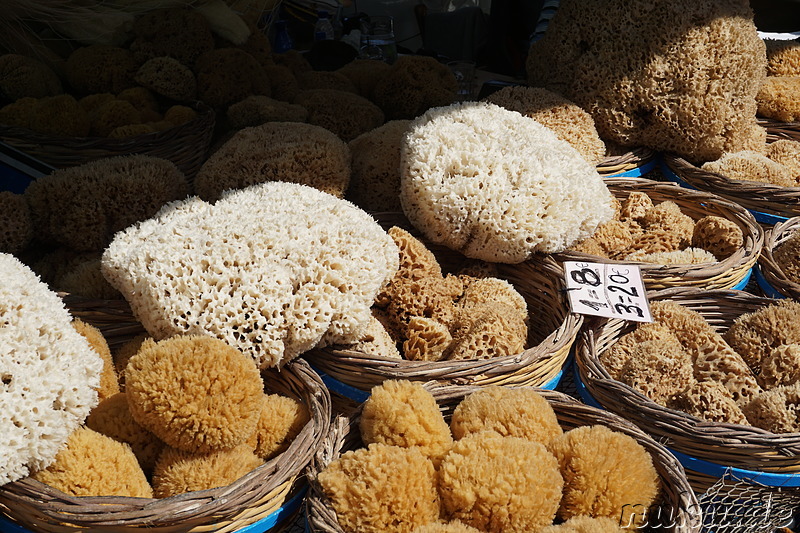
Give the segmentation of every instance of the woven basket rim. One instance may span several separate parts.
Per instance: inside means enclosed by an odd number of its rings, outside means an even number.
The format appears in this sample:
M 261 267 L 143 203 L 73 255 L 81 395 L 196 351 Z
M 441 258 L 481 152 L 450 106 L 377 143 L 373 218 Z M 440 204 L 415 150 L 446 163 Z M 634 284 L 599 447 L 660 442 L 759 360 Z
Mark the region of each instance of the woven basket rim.
M 719 210 L 729 214 L 727 219 L 736 222 L 743 231 L 745 239 L 744 246 L 730 256 L 716 263 L 663 265 L 638 261 L 627 261 L 600 257 L 580 252 L 568 251 L 553 254 L 560 261 L 571 260 L 591 260 L 615 264 L 633 264 L 638 265 L 648 288 L 657 289 L 699 281 L 710 283 L 717 279 L 732 280 L 728 285 L 733 286 L 756 264 L 764 243 L 764 230 L 757 222 L 752 214 L 740 205 L 713 193 L 682 188 L 674 184 L 639 178 L 609 178 L 605 181 L 611 191 L 622 193 L 627 189 L 643 192 L 679 203 L 688 201 L 699 206 L 713 205 Z M 727 287 L 718 283 L 713 286 Z
M 770 286 L 783 295 L 791 298 L 800 299 L 800 284 L 790 279 L 784 272 L 774 256 L 775 249 L 781 244 L 795 231 L 800 227 L 800 217 L 793 217 L 785 221 L 776 224 L 765 231 L 765 242 L 758 262 L 761 273 Z
M 282 499 L 291 488 L 303 479 L 304 471 L 329 431 L 331 414 L 330 397 L 319 375 L 303 359 L 296 359 L 283 366 L 279 372 L 284 375 L 288 374 L 302 386 L 302 396 L 307 402 L 311 418 L 285 451 L 261 465 L 227 486 L 180 494 L 162 499 L 113 496 L 94 496 L 80 497 L 68 495 L 29 477 L 0 486 L 0 507 L 11 517 L 17 520 L 21 501 L 34 507 L 57 523 L 87 527 L 112 527 L 116 530 L 145 528 L 156 533 L 161 530 L 172 531 L 186 520 L 198 527 L 236 518 L 239 513 L 266 497 Z M 277 489 L 279 494 L 270 496 Z
M 668 492 L 679 513 L 680 519 L 675 519 L 674 531 L 684 533 L 697 533 L 701 531 L 702 521 L 696 496 L 688 482 L 684 468 L 665 447 L 633 424 L 618 415 L 582 403 L 564 393 L 531 387 L 521 387 L 535 390 L 549 401 L 560 419 L 589 419 L 587 423 L 575 424 L 569 427 L 598 423 L 631 436 L 644 446 L 653 457 L 663 484 L 668 481 L 675 485 Z M 327 465 L 341 454 L 348 442 L 361 441 L 352 435 L 358 433 L 358 421 L 363 403 L 349 416 L 338 416 L 331 424 L 330 433 L 309 467 L 308 475 L 310 488 L 306 501 L 307 523 L 311 532 L 344 533 L 336 520 L 336 514 L 317 481 L 317 476 Z M 482 386 L 426 383 L 422 386 L 433 394 L 440 406 L 444 402 L 458 402 L 470 393 L 481 390 Z M 565 422 L 560 420 L 562 427 Z
M 656 156 L 656 152 L 649 148 L 642 146 L 631 148 L 623 154 L 606 156 L 596 165 L 598 172 L 605 172 L 619 170 L 623 168 L 633 168 L 651 160 Z
M 620 414 L 679 452 L 725 466 L 733 466 L 755 471 L 776 472 L 785 468 L 771 468 L 767 461 L 771 457 L 778 459 L 798 458 L 796 462 L 800 470 L 800 433 L 777 434 L 758 428 L 745 425 L 710 422 L 683 412 L 661 406 L 630 386 L 612 378 L 599 361 L 595 343 L 597 334 L 605 328 L 612 330 L 623 325 L 619 319 L 600 319 L 593 322 L 592 326 L 583 329 L 576 343 L 576 365 L 581 381 L 594 398 L 599 390 L 604 392 L 604 398 L 614 397 L 614 402 L 605 402 L 595 398 L 604 407 Z M 775 303 L 774 299 L 766 298 L 735 290 L 682 288 L 678 287 L 649 293 L 650 300 L 673 300 L 678 302 L 707 301 L 728 301 L 733 304 L 756 308 Z M 740 457 L 737 465 L 725 462 L 737 454 L 749 456 L 761 453 L 760 459 L 744 460 Z M 685 451 L 687 443 L 696 448 L 702 447 L 706 451 L 704 456 Z

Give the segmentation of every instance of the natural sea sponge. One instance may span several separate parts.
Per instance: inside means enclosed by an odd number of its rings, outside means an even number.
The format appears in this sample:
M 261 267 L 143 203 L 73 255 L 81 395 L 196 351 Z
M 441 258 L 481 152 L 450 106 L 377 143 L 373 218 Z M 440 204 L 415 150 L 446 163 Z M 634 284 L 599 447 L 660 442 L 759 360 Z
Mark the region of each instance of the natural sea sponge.
M 129 446 L 85 427 L 81 427 L 75 430 L 69 437 L 64 448 L 57 454 L 54 462 L 45 469 L 34 472 L 31 477 L 38 481 L 72 496 L 120 496 L 146 498 L 153 498 L 153 492 L 134 454 Z
M 455 288 L 444 279 L 431 276 L 415 280 L 405 279 L 393 280 L 385 290 L 390 299 L 387 309 L 390 319 L 401 332 L 405 332 L 406 327 L 411 319 L 415 317 L 431 318 L 450 328 L 455 320 L 456 308 L 454 304 Z
M 627 225 L 618 220 L 611 220 L 598 226 L 591 238 L 599 245 L 603 252 L 603 256 L 610 257 L 617 253 L 623 252 L 633 244 L 633 236 Z
M 129 409 L 127 396 L 123 391 L 101 401 L 90 413 L 86 420 L 86 426 L 117 441 L 130 445 L 143 471 L 147 474 L 152 473 L 156 461 L 164 446 L 163 442 L 152 433 L 144 428 L 133 419 Z
M 312 90 L 331 90 L 342 91 L 357 94 L 359 92 L 354 83 L 346 76 L 341 73 L 334 71 L 306 71 L 308 72 L 299 73 L 296 78 L 301 91 Z
M 704 163 L 702 169 L 714 172 L 733 180 L 752 181 L 775 184 L 784 187 L 792 187 L 797 185 L 794 177 L 788 169 L 758 152 L 752 151 L 742 151 L 738 152 L 727 153 L 717 160 Z
M 350 92 L 329 89 L 303 90 L 294 98 L 294 103 L 303 107 L 308 111 L 308 122 L 324 128 L 334 133 L 347 143 L 362 134 L 381 126 L 384 122 L 384 115 L 380 108 L 365 98 Z
M 414 121 L 406 136 L 401 159 L 401 202 L 407 218 L 432 243 L 443 244 L 472 258 L 495 262 L 520 263 L 534 253 L 562 251 L 574 242 L 589 237 L 600 223 L 610 220 L 613 214 L 611 194 L 593 166 L 588 163 L 567 143 L 558 139 L 552 131 L 519 114 L 488 103 L 468 102 L 431 110 Z
M 90 135 L 98 137 L 106 137 L 118 127 L 123 126 L 138 124 L 142 122 L 142 114 L 130 102 L 118 99 L 114 99 L 98 107 L 91 115 L 91 126 Z
M 125 370 L 130 359 L 132 357 L 138 352 L 145 340 L 152 338 L 145 334 L 140 334 L 130 339 L 117 348 L 112 354 L 117 372 L 119 377 L 121 386 L 124 390 L 124 384 Z
M 195 188 L 199 196 L 207 201 L 216 201 L 224 191 L 231 189 L 242 189 L 251 185 L 267 182 L 278 181 L 304 184 L 341 198 L 347 189 L 350 177 L 350 153 L 347 145 L 333 133 L 319 126 L 301 123 L 266 123 L 261 125 L 240 130 L 207 159 L 195 178 Z
M 301 74 L 313 70 L 313 68 L 309 62 L 301 52 L 294 49 L 292 49 L 284 53 L 276 53 L 272 54 L 272 57 L 276 65 L 277 65 L 289 68 L 295 78 Z
M 785 240 L 775 247 L 773 251 L 773 257 L 780 268 L 782 273 L 790 280 L 800 284 L 800 232 L 794 231 Z
M 627 384 L 642 393 L 656 403 L 666 406 L 676 394 L 690 386 L 694 380 L 691 355 L 685 351 L 682 346 L 671 343 L 665 343 L 655 340 L 646 340 L 634 346 L 627 360 L 620 370 L 618 376 L 619 381 Z
M 674 152 L 692 161 L 718 160 L 722 153 L 749 149 L 765 140 L 765 130 L 757 125 L 755 96 L 765 77 L 766 58 L 765 47 L 753 22 L 752 11 L 747 1 L 712 0 L 707 2 L 682 2 L 679 7 L 667 0 L 597 0 L 589 10 L 580 0 L 562 1 L 544 37 L 532 45 L 527 56 L 528 85 L 545 87 L 568 98 L 592 114 L 602 139 L 628 146 L 646 146 L 659 151 Z M 612 26 L 626 28 L 622 33 L 607 31 Z M 664 14 L 669 12 L 669 24 L 664 24 Z
M 488 301 L 485 305 L 470 309 L 457 308 L 453 325 L 453 342 L 444 356 L 448 359 L 452 360 L 473 359 L 487 359 L 517 354 L 524 351 L 527 339 L 526 315 L 521 314 L 511 306 Z
M 716 256 L 701 248 L 690 248 L 682 250 L 675 250 L 664 252 L 644 253 L 640 251 L 627 254 L 624 258 L 628 261 L 635 261 L 649 263 L 668 265 L 687 264 L 701 264 L 717 262 Z
M 230 128 L 236 130 L 251 126 L 257 126 L 266 122 L 306 122 L 309 112 L 302 106 L 280 101 L 266 96 L 250 96 L 231 105 L 225 114 Z
M 97 389 L 99 402 L 120 392 L 117 374 L 108 344 L 101 331 L 97 328 L 79 319 L 73 319 L 72 324 L 76 331 L 86 338 L 93 350 L 100 356 L 103 361 L 103 369 L 100 376 L 100 382 Z
M 116 94 L 126 89 L 136 86 L 134 77 L 139 65 L 132 52 L 125 48 L 107 45 L 94 44 L 74 50 L 67 59 L 65 66 L 66 79 L 74 91 L 81 95 L 86 95 L 98 93 L 109 93 Z
M 453 443 L 449 427 L 443 417 L 433 396 L 423 388 L 421 383 L 405 380 L 386 380 L 381 384 L 373 387 L 370 396 L 364 403 L 359 423 L 360 433 L 365 444 L 379 443 L 387 445 L 416 449 L 437 464 Z
M 387 120 L 400 119 L 413 119 L 433 107 L 450 105 L 455 101 L 458 87 L 455 77 L 451 70 L 433 57 L 421 56 L 404 56 L 399 58 L 386 73 L 379 78 L 374 87 L 372 99 L 383 111 Z
M 64 94 L 39 99 L 33 104 L 27 126 L 36 132 L 63 137 L 85 137 L 89 135 L 91 126 L 89 116 L 72 95 Z
M 760 394 L 742 408 L 750 424 L 756 427 L 775 433 L 795 433 L 800 432 L 800 396 L 800 384 L 778 387 Z
M 625 251 L 624 258 L 641 256 L 647 254 L 653 254 L 679 251 L 685 243 L 685 234 L 674 231 L 670 228 L 658 227 L 644 232 L 634 238 L 629 248 Z
M 140 66 L 134 77 L 136 82 L 149 89 L 155 93 L 173 100 L 184 101 L 192 99 L 196 95 L 197 84 L 195 76 L 191 69 L 173 57 L 163 56 L 150 58 Z
M 231 449 L 218 450 L 204 454 L 197 454 L 166 447 L 159 456 L 153 472 L 152 484 L 154 498 L 164 498 L 190 492 L 228 486 L 262 464 L 262 460 L 256 456 L 248 445 L 242 444 Z
M 348 143 L 351 155 L 351 182 L 347 193 L 348 198 L 363 209 L 374 212 L 387 211 L 402 211 L 400 200 L 400 159 L 402 140 L 410 124 L 409 120 L 393 120 L 360 135 Z
M 437 319 L 417 316 L 412 316 L 403 328 L 405 339 L 403 343 L 403 355 L 407 360 L 424 361 L 437 361 L 442 360 L 452 344 L 453 338 L 448 327 Z
M 800 142 L 794 140 L 784 139 L 767 144 L 765 155 L 770 159 L 785 167 L 794 177 L 796 181 L 800 182 Z
M 655 341 L 664 346 L 670 345 L 681 347 L 678 337 L 672 332 L 668 326 L 657 322 L 641 324 L 632 331 L 624 335 L 606 350 L 599 354 L 599 359 L 602 365 L 613 379 L 619 380 L 620 372 L 640 343 L 651 341 Z
M 126 155 L 94 160 L 77 166 L 56 170 L 50 174 L 34 181 L 25 191 L 37 237 L 47 242 L 56 242 L 80 251 L 101 250 L 108 245 L 115 233 L 138 221 L 151 217 L 165 204 L 184 197 L 188 189 L 186 178 L 172 161 L 144 155 Z
M 399 266 L 394 279 L 418 280 L 429 277 L 442 278 L 442 270 L 435 256 L 424 243 L 407 231 L 397 226 L 393 226 L 387 232 L 397 246 L 399 254 Z
M 695 223 L 691 239 L 692 245 L 704 249 L 711 253 L 719 260 L 725 259 L 744 246 L 744 236 L 741 228 L 734 221 L 716 216 L 705 216 Z
M 357 341 L 366 329 L 376 295 L 398 268 L 398 251 L 391 238 L 369 215 L 347 202 L 306 186 L 282 182 L 271 182 L 227 193 L 213 205 L 194 198 L 170 204 L 153 218 L 118 233 L 103 255 L 103 274 L 114 286 L 128 297 L 133 313 L 152 337 L 159 339 L 178 334 L 200 334 L 218 337 L 253 357 L 260 366 L 280 366 L 311 348 Z
M 232 448 L 245 441 L 255 430 L 262 405 L 263 383 L 259 372 L 251 358 L 216 338 L 205 336 L 183 336 L 179 335 L 158 342 L 144 341 L 138 352 L 129 361 L 125 371 L 125 388 L 131 413 L 135 420 L 170 446 L 189 452 L 205 453 L 216 450 Z
M 47 64 L 35 58 L 19 54 L 8 53 L 0 56 L 0 95 L 12 102 L 25 97 L 40 98 L 61 94 L 63 90 L 60 78 Z
M 695 225 L 695 221 L 687 215 L 683 214 L 679 206 L 675 202 L 669 201 L 663 201 L 647 211 L 639 221 L 647 231 L 659 230 L 668 231 L 677 234 L 680 238 L 679 248 L 685 248 L 691 243 Z
M 261 65 L 251 56 L 241 49 L 235 48 L 222 48 L 209 51 L 200 56 L 196 61 L 194 70 L 197 86 L 197 98 L 214 108 L 223 109 L 251 95 L 258 95 L 271 96 L 271 88 L 269 80 Z
M 300 90 L 296 77 L 288 67 L 281 65 L 268 65 L 263 67 L 270 83 L 271 98 L 286 102 L 292 102 Z
M 43 469 L 50 464 L 73 430 L 79 426 L 97 402 L 97 394 L 103 363 L 101 358 L 72 326 L 71 317 L 62 300 L 43 283 L 31 270 L 10 254 L 0 254 L 0 270 L 3 274 L 3 282 L 0 287 L 0 353 L 5 354 L 0 359 L 0 424 L 3 428 L 0 438 L 0 485 L 23 478 L 32 471 Z
M 642 219 L 647 212 L 654 207 L 653 201 L 645 192 L 637 191 L 633 191 L 621 202 L 619 215 L 620 219 L 627 219 L 638 220 Z
M 538 533 L 621 533 L 628 530 L 622 528 L 617 518 L 582 516 L 575 516 L 560 524 L 546 527 L 541 529 Z
M 457 520 L 445 523 L 443 522 L 437 522 L 420 526 L 413 530 L 412 533 L 480 533 L 480 530 L 464 524 Z
M 553 408 L 537 391 L 531 388 L 516 388 L 496 386 L 488 386 L 466 396 L 454 409 L 450 423 L 452 434 L 457 439 L 482 431 L 493 431 L 503 436 L 519 437 L 546 445 L 552 440 L 563 433 Z
M 800 120 L 800 105 L 797 101 L 800 97 L 800 76 L 772 76 L 766 78 L 757 95 L 758 109 L 758 115 L 784 122 L 794 122 Z
M 730 392 L 721 384 L 715 381 L 708 380 L 693 383 L 690 387 L 676 395 L 674 399 L 668 406 L 705 420 L 713 422 L 739 424 L 749 424 L 741 409 L 734 400 Z
M 796 319 L 800 313 L 800 302 L 788 299 L 769 305 L 750 313 L 744 314 L 737 318 L 725 334 L 724 338 L 735 351 L 739 353 L 750 368 L 760 368 L 761 362 L 774 349 L 782 345 L 800 343 L 800 322 Z
M 559 518 L 566 519 L 583 515 L 618 519 L 620 524 L 639 524 L 647 518 L 647 511 L 659 495 L 660 481 L 649 452 L 631 437 L 603 426 L 596 425 L 576 427 L 550 443 L 549 448 L 558 460 L 560 471 L 564 478 L 564 490 L 558 513 Z
M 418 450 L 374 443 L 365 448 L 347 452 L 327 466 L 317 477 L 336 514 L 339 525 L 346 531 L 357 531 L 365 533 L 409 533 L 419 526 L 431 523 L 440 517 L 440 499 L 437 493 L 436 474 L 432 462 Z
M 147 12 L 136 20 L 133 30 L 135 37 L 129 47 L 141 65 L 152 58 L 168 56 L 176 59 L 186 66 L 191 68 L 198 57 L 214 48 L 214 39 L 207 20 L 192 7 L 179 8 L 158 9 Z
M 24 97 L 0 108 L 0 123 L 3 124 L 30 129 L 31 125 L 31 117 L 37 104 L 39 99 L 31 97 Z M 88 132 L 88 118 L 84 118 L 87 125 Z
M 374 89 L 380 79 L 387 75 L 391 70 L 391 66 L 384 61 L 367 59 L 356 59 L 335 71 L 347 77 L 354 85 L 361 96 L 373 100 Z
M 554 131 L 559 138 L 568 142 L 591 164 L 596 165 L 605 157 L 606 147 L 598 133 L 591 115 L 574 103 L 560 95 L 541 87 L 509 86 L 503 88 L 487 97 L 486 101 L 527 116 Z
M 0 253 L 6 253 L 15 254 L 24 249 L 30 242 L 33 236 L 33 228 L 29 208 L 24 196 L 10 191 L 0 191 Z
M 443 460 L 438 472 L 439 490 L 442 499 L 443 515 L 449 519 L 457 519 L 482 531 L 496 533 L 507 531 L 531 531 L 552 524 L 561 499 L 563 482 L 556 459 L 542 444 L 518 437 L 504 437 L 492 431 L 485 431 L 458 439 Z
M 396 342 L 384 325 L 375 315 L 376 314 L 373 309 L 373 315 L 370 319 L 364 334 L 355 342 L 350 344 L 344 345 L 345 349 L 357 351 L 366 354 L 377 355 L 397 359 L 401 359 L 402 357 L 397 347 Z
M 570 246 L 568 249 L 572 251 L 602 257 L 609 257 L 606 251 L 600 243 L 592 237 L 590 237 Z
M 765 39 L 767 62 L 767 76 L 800 76 L 800 44 L 795 40 L 787 40 Z
M 258 457 L 266 461 L 284 452 L 310 419 L 310 414 L 307 407 L 301 402 L 293 398 L 277 394 L 263 394 L 259 420 L 254 433 L 248 438 L 247 443 Z

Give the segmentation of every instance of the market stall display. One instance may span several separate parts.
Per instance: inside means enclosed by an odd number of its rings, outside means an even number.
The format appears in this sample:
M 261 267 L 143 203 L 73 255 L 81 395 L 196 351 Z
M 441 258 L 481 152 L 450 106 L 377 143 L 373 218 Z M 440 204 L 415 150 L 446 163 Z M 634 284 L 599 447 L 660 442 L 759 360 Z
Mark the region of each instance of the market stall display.
M 766 296 L 777 298 L 789 298 L 800 299 L 800 277 L 798 277 L 798 262 L 797 245 L 800 234 L 796 233 L 800 219 L 793 217 L 770 228 L 765 233 L 764 247 L 758 261 L 757 280 L 760 288 Z

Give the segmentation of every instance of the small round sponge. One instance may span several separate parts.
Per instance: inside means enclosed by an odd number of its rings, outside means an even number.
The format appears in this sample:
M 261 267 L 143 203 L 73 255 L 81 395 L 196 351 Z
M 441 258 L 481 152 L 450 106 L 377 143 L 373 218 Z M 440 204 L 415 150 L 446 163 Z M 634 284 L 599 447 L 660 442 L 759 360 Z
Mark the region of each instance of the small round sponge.
M 130 410 L 135 420 L 170 446 L 186 451 L 203 453 L 221 449 L 229 449 L 245 441 L 255 430 L 262 406 L 263 384 L 260 374 L 252 359 L 216 337 L 181 335 L 158 342 L 146 339 L 137 353 L 130 359 L 126 368 L 125 386 Z
M 266 461 L 285 451 L 310 419 L 310 413 L 304 404 L 295 399 L 277 394 L 264 394 L 262 400 L 261 414 L 255 431 L 249 438 L 247 442 L 252 448 L 257 456 Z

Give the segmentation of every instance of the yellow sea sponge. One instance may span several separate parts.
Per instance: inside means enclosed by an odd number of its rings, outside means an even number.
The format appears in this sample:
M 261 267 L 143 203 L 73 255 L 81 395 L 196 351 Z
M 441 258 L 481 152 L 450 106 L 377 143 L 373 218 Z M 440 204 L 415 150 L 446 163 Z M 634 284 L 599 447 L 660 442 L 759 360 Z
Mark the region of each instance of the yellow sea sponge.
M 417 527 L 412 533 L 480 533 L 480 530 L 464 524 L 459 521 L 456 520 L 448 522 L 437 522 Z
M 734 400 L 730 392 L 720 383 L 710 380 L 696 382 L 686 389 L 677 394 L 674 399 L 668 406 L 705 420 L 713 422 L 741 424 L 748 424 L 747 419 L 741 409 Z
M 666 265 L 689 264 L 697 264 L 712 263 L 717 261 L 716 257 L 711 253 L 701 248 L 690 248 L 692 247 L 681 250 L 676 250 L 665 252 L 646 253 L 638 252 L 634 252 L 626 255 L 625 259 L 629 261 L 634 261 Z
M 30 477 L 72 496 L 119 496 L 153 498 L 153 492 L 134 454 L 129 446 L 86 427 L 80 427 L 73 432 L 68 439 L 64 448 L 56 454 L 55 461 L 47 468 L 33 473 Z
M 607 253 L 601 244 L 597 240 L 592 237 L 589 237 L 569 247 L 569 250 L 602 257 L 608 257 Z
M 624 258 L 641 256 L 647 254 L 651 254 L 671 252 L 681 250 L 685 245 L 685 235 L 669 228 L 658 227 L 658 228 L 648 230 L 635 237 L 631 245 L 626 252 Z
M 263 461 L 253 453 L 252 449 L 245 443 L 230 449 L 219 450 L 203 454 L 193 453 L 165 447 L 159 457 L 154 469 L 152 481 L 154 498 L 163 498 L 185 493 L 227 486 L 261 465 Z
M 679 205 L 672 201 L 664 201 L 649 209 L 640 220 L 646 231 L 651 231 L 657 229 L 668 231 L 678 234 L 681 240 L 678 246 L 681 249 L 690 246 L 695 225 L 695 221 L 690 217 L 682 212 Z
M 619 522 L 616 518 L 583 516 L 575 516 L 560 524 L 546 527 L 538 531 L 538 533 L 619 533 L 627 531 L 620 526 Z
M 648 211 L 654 207 L 653 201 L 646 193 L 639 191 L 632 191 L 621 203 L 620 211 L 619 215 L 620 219 L 632 219 L 637 220 L 642 218 Z
M 576 516 L 585 515 L 618 519 L 620 524 L 640 524 L 647 518 L 647 511 L 657 498 L 660 490 L 660 481 L 650 454 L 632 437 L 600 425 L 576 427 L 550 443 L 550 449 L 558 460 L 560 471 L 564 478 L 564 490 L 558 513 L 559 517 L 566 520 Z
M 800 181 L 800 142 L 795 140 L 785 139 L 781 139 L 767 145 L 765 155 L 771 160 L 787 168 L 794 177 L 796 181 Z
M 179 335 L 157 342 L 145 340 L 138 352 L 129 361 L 125 371 L 125 386 L 131 412 L 135 420 L 172 447 L 191 452 L 205 452 L 231 448 L 245 441 L 255 430 L 262 406 L 263 384 L 260 374 L 252 359 L 235 348 L 216 338 L 204 336 Z
M 0 191 L 0 229 L 0 253 L 9 253 L 14 254 L 18 253 L 26 247 L 33 237 L 33 227 L 27 202 L 23 194 L 16 194 L 10 191 Z
M 30 129 L 42 133 L 66 137 L 84 137 L 90 134 L 90 123 L 89 116 L 72 95 L 64 94 L 56 96 L 38 99 L 33 107 L 29 121 Z
M 691 239 L 692 245 L 706 250 L 714 255 L 717 259 L 721 260 L 728 257 L 738 250 L 741 249 L 744 243 L 744 236 L 741 227 L 731 220 L 716 216 L 706 216 L 696 222 Z
M 624 335 L 615 343 L 599 354 L 599 360 L 614 380 L 619 380 L 620 373 L 633 352 L 640 343 L 648 341 L 656 341 L 663 345 L 676 345 L 681 348 L 680 341 L 666 325 L 657 322 L 641 324 L 632 331 Z
M 787 40 L 765 39 L 767 62 L 767 76 L 800 76 L 800 44 L 795 40 Z
M 308 112 L 307 122 L 324 128 L 334 133 L 347 143 L 351 140 L 382 125 L 385 120 L 383 111 L 369 100 L 353 92 L 331 89 L 313 89 L 301 91 L 295 98 L 293 103 L 304 107 Z
M 367 354 L 378 355 L 398 359 L 402 358 L 395 339 L 386 328 L 383 322 L 376 316 L 379 309 L 374 308 L 368 324 L 364 333 L 358 341 L 352 344 L 343 345 L 345 349 L 358 351 Z M 408 350 L 405 351 L 408 358 Z
M 393 280 L 385 290 L 389 298 L 387 310 L 392 322 L 405 334 L 405 327 L 413 317 L 424 317 L 436 320 L 449 328 L 455 320 L 456 307 L 454 301 L 456 288 L 451 283 L 446 283 L 445 278 L 431 276 L 415 280 L 407 279 Z
M 800 322 L 797 318 L 800 314 L 800 302 L 786 299 L 764 307 L 750 313 L 744 314 L 737 318 L 725 334 L 724 338 L 735 351 L 739 353 L 750 368 L 759 368 L 762 360 L 774 349 L 782 345 L 800 343 Z
M 553 408 L 537 391 L 531 388 L 518 388 L 495 386 L 488 386 L 466 396 L 458 405 L 453 412 L 450 425 L 453 436 L 457 439 L 482 431 L 491 430 L 503 436 L 519 437 L 547 445 L 550 441 L 563 433 Z
M 198 112 L 194 109 L 188 106 L 182 105 L 173 105 L 165 111 L 163 119 L 175 125 L 180 125 L 195 119 L 198 115 Z
M 308 72 L 299 73 L 296 77 L 298 83 L 301 91 L 322 89 L 342 91 L 358 94 L 359 92 L 354 83 L 346 76 L 339 72 L 333 71 L 306 71 Z
M 146 334 L 140 334 L 130 339 L 124 343 L 112 353 L 112 356 L 121 386 L 124 386 L 125 370 L 129 361 L 139 350 L 146 339 L 153 339 Z
M 793 433 L 800 432 L 800 384 L 778 387 L 760 394 L 742 408 L 743 411 L 751 425 L 775 433 Z
M 765 79 L 756 97 L 759 115 L 783 122 L 792 122 L 800 120 L 800 76 L 770 76 Z
M 6 105 L 0 108 L 0 123 L 12 126 L 27 128 L 31 128 L 31 118 L 38 102 L 38 98 L 29 97 L 25 97 Z
M 765 389 L 770 389 L 779 386 L 791 385 L 800 382 L 800 344 L 789 344 L 779 346 L 771 350 L 767 356 L 762 358 L 760 368 L 760 372 L 757 377 L 759 384 Z
M 563 482 L 556 459 L 542 444 L 518 437 L 502 436 L 490 430 L 469 435 L 455 442 L 450 451 L 444 458 L 438 472 L 439 486 L 444 518 L 455 519 L 485 532 L 498 533 L 506 531 L 535 531 L 542 527 L 552 524 L 562 496 Z
M 385 62 L 380 60 L 364 59 L 356 59 L 337 70 L 337 72 L 347 77 L 355 86 L 361 96 L 372 100 L 375 87 L 380 79 L 386 75 L 391 70 L 391 66 Z
M 393 120 L 360 135 L 348 143 L 352 158 L 351 162 L 352 170 L 351 182 L 348 192 L 349 199 L 366 211 L 403 211 L 399 200 L 400 184 L 400 156 L 402 139 L 410 124 L 410 120 Z
M 636 345 L 631 352 L 629 357 L 619 372 L 618 379 L 642 393 L 656 403 L 666 406 L 675 395 L 689 386 L 694 382 L 692 361 L 691 356 L 680 344 L 670 343 L 663 343 L 657 340 L 646 340 Z
M 151 474 L 164 445 L 155 435 L 145 429 L 133 419 L 129 409 L 127 396 L 123 391 L 101 401 L 90 413 L 86 420 L 86 425 L 91 429 L 130 446 L 144 472 L 147 474 Z
M 447 326 L 432 318 L 415 316 L 410 318 L 404 328 L 403 355 L 407 360 L 424 361 L 438 361 L 444 358 L 446 353 L 452 344 L 453 338 Z
M 800 283 L 800 232 L 794 231 L 785 240 L 775 247 L 773 254 L 775 260 L 786 277 L 796 283 Z
M 91 135 L 101 137 L 106 137 L 118 127 L 142 123 L 142 115 L 140 111 L 135 108 L 133 104 L 125 100 L 114 99 L 100 106 L 92 113 Z
M 336 513 L 339 525 L 346 531 L 358 531 L 364 533 L 409 533 L 419 526 L 428 524 L 438 519 L 440 514 L 440 500 L 437 492 L 436 475 L 432 462 L 417 449 L 397 447 L 374 443 L 365 448 L 347 452 L 327 466 L 318 476 L 318 480 Z
M 266 461 L 284 452 L 310 419 L 310 414 L 307 407 L 301 402 L 293 398 L 277 394 L 265 394 L 262 399 L 261 414 L 255 431 L 247 442 L 252 448 L 257 456 Z
M 417 449 L 436 464 L 452 445 L 453 439 L 448 425 L 444 419 L 433 396 L 423 388 L 421 383 L 404 380 L 386 380 L 382 384 L 372 388 L 370 396 L 364 403 L 359 424 L 362 439 L 365 444 L 379 443 L 394 446 Z
M 458 307 L 453 324 L 453 342 L 445 355 L 447 359 L 455 360 L 464 359 L 486 359 L 521 353 L 525 349 L 527 338 L 527 316 L 510 306 L 502 303 L 489 301 L 482 305 L 469 308 Z
M 777 185 L 784 187 L 792 187 L 796 185 L 794 177 L 787 168 L 770 159 L 766 155 L 753 151 L 742 151 L 724 154 L 720 159 L 704 163 L 701 169 L 714 172 L 733 180 L 752 181 Z
M 628 249 L 633 243 L 633 236 L 628 226 L 624 223 L 618 220 L 611 220 L 598 226 L 597 229 L 591 238 L 603 249 L 603 256 L 611 257 L 618 253 L 621 253 Z
M 99 329 L 79 319 L 75 319 L 71 322 L 75 330 L 87 339 L 91 348 L 98 353 L 103 361 L 103 370 L 100 376 L 100 384 L 97 390 L 99 402 L 120 392 L 117 375 L 114 364 L 107 341 Z
M 442 277 L 442 270 L 435 256 L 427 247 L 424 243 L 412 235 L 408 231 L 396 226 L 392 226 L 387 232 L 392 238 L 398 248 L 400 256 L 400 263 L 395 278 L 406 278 L 414 280 L 429 276 Z

